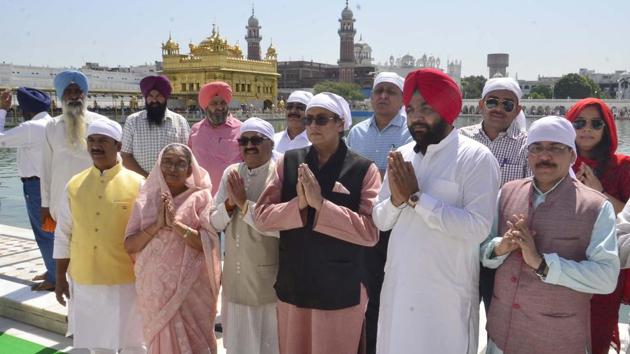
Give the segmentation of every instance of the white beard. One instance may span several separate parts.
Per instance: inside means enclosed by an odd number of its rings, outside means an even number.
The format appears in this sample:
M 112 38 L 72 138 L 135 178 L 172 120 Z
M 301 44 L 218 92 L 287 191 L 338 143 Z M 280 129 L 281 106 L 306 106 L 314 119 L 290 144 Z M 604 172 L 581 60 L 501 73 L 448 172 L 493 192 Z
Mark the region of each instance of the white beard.
M 63 101 L 62 103 L 63 119 L 65 123 L 66 133 L 66 141 L 68 146 L 76 150 L 79 149 L 86 150 L 86 145 L 85 136 L 86 132 L 85 121 L 86 108 L 84 100 L 78 100 L 81 102 L 81 106 L 75 105 L 70 105 L 68 101 Z

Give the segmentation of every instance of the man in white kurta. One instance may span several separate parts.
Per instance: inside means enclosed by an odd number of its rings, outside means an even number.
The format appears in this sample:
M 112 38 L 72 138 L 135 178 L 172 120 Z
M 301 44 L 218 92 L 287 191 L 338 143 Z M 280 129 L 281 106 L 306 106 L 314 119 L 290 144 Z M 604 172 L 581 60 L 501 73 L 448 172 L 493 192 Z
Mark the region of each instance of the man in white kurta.
M 461 94 L 456 84 L 442 72 L 430 69 L 422 69 L 410 73 L 406 78 L 403 92 L 409 128 L 415 141 L 390 154 L 387 172 L 378 202 L 373 211 L 374 224 L 382 231 L 391 230 L 379 316 L 377 354 L 409 353 L 476 353 L 478 337 L 478 295 L 479 245 L 486 237 L 491 225 L 499 183 L 499 166 L 493 155 L 485 146 L 459 134 L 452 124 L 459 114 L 461 107 Z
M 57 97 L 61 98 L 62 104 L 62 115 L 53 118 L 46 126 L 43 148 L 43 167 L 41 173 L 41 191 L 42 221 L 48 216 L 57 221 L 57 205 L 60 201 L 66 184 L 73 175 L 89 167 L 92 163 L 85 146 L 87 126 L 94 121 L 100 119 L 107 119 L 107 117 L 87 111 L 87 97 L 89 88 L 87 78 L 84 74 L 78 71 L 69 70 L 59 73 L 54 80 Z
M 217 231 L 225 230 L 225 257 L 222 276 L 222 308 L 223 342 L 228 354 L 242 354 L 255 353 L 264 354 L 274 354 L 279 352 L 277 326 L 276 305 L 277 297 L 273 287 L 278 269 L 279 232 L 261 232 L 256 229 L 252 214 L 260 194 L 273 179 L 275 167 L 272 151 L 274 130 L 271 124 L 259 118 L 253 117 L 245 121 L 240 128 L 239 144 L 244 161 L 230 166 L 224 172 L 210 219 L 213 226 Z
M 105 119 L 94 122 L 88 129 L 87 147 L 93 160 L 93 166 L 72 177 L 68 183 L 57 211 L 58 216 L 53 255 L 56 261 L 57 283 L 55 291 L 58 302 L 64 305 L 69 301 L 68 320 L 68 332 L 73 334 L 73 347 L 78 348 L 89 348 L 92 354 L 118 353 L 131 354 L 144 353 L 141 318 L 136 303 L 135 279 L 132 262 L 123 245 L 124 234 L 133 204 L 143 180 L 142 176 L 124 168 L 117 156 L 121 148 L 122 128 L 114 120 Z

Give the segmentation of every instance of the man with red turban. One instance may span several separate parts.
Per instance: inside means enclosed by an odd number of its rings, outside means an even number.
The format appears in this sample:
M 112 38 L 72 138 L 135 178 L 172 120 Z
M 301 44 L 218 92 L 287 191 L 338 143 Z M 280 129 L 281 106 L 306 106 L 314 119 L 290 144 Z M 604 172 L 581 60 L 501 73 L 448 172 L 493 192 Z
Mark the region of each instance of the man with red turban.
M 121 156 L 125 167 L 147 177 L 154 165 L 161 150 L 166 146 L 172 143 L 179 143 L 186 144 L 190 130 L 187 120 L 182 116 L 167 109 L 167 101 L 172 91 L 171 84 L 166 76 L 147 76 L 140 81 L 140 88 L 145 101 L 145 110 L 138 112 L 127 117 L 123 131 Z
M 205 118 L 192 126 L 188 144 L 200 165 L 209 172 L 212 183 L 212 195 L 216 195 L 224 170 L 230 165 L 242 161 L 237 139 L 240 135 L 241 122 L 229 113 L 229 105 L 232 99 L 232 90 L 228 83 L 220 81 L 214 81 L 203 86 L 198 95 L 199 108 L 205 113 Z
M 389 154 L 386 174 L 377 204 L 373 210 L 373 221 L 381 231 L 391 230 L 381 296 L 377 340 L 377 353 L 477 353 L 479 311 L 478 288 L 479 262 L 479 245 L 489 234 L 494 215 L 499 184 L 499 164 L 487 147 L 460 134 L 453 124 L 461 111 L 462 101 L 460 89 L 454 81 L 441 71 L 433 69 L 421 69 L 412 72 L 406 77 L 403 92 L 403 101 L 407 114 L 407 124 L 414 141 Z

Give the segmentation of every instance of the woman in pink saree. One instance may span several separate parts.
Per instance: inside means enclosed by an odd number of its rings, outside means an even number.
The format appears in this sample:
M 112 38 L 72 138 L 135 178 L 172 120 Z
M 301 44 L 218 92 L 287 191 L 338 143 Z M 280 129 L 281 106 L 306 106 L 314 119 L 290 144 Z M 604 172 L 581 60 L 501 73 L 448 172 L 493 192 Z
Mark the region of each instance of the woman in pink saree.
M 217 353 L 217 348 L 214 327 L 220 275 L 219 241 L 216 233 L 209 223 L 209 209 L 212 204 L 211 183 L 208 173 L 198 165 L 189 148 L 181 144 L 170 144 L 163 149 L 138 196 L 126 232 L 125 247 L 135 260 L 136 286 L 139 306 L 143 317 L 143 331 L 149 354 Z

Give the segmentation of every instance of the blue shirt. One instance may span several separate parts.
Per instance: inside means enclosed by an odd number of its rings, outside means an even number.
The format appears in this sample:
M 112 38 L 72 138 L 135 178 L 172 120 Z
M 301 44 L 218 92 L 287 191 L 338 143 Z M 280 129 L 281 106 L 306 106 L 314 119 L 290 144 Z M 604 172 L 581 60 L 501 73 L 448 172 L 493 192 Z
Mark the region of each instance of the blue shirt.
M 387 158 L 390 151 L 395 150 L 413 140 L 408 129 L 405 116 L 400 113 L 383 129 L 379 130 L 374 115 L 352 127 L 347 137 L 347 145 L 355 152 L 374 162 L 383 176 L 387 166 Z

